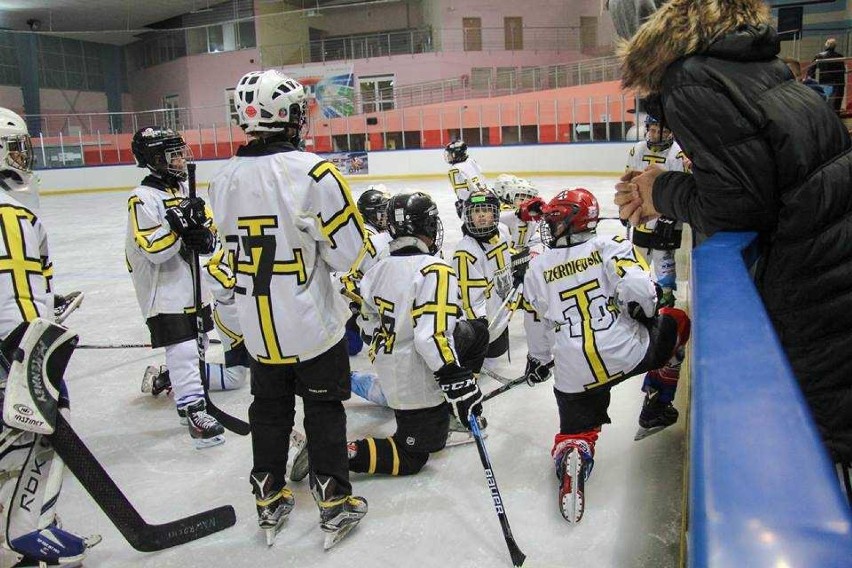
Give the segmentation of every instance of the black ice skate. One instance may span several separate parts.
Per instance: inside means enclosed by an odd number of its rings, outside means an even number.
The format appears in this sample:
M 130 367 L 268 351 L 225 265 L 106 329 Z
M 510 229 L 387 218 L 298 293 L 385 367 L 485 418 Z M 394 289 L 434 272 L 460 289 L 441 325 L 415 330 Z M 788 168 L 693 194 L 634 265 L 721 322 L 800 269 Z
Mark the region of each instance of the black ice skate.
M 265 534 L 267 546 L 272 546 L 277 535 L 282 528 L 285 521 L 295 505 L 295 499 L 289 488 L 283 486 L 278 489 L 273 489 L 274 481 L 272 475 L 268 473 L 252 473 L 251 480 L 255 497 L 258 516 L 258 524 Z
M 474 442 L 474 437 L 471 431 L 459 422 L 455 416 L 451 414 L 448 434 L 445 447 L 451 447 Z M 487 437 L 486 429 L 487 427 L 487 421 L 484 416 L 478 416 L 477 419 L 483 440 Z
M 184 409 L 186 411 L 189 431 L 191 436 L 196 442 L 196 449 L 202 449 L 224 443 L 224 428 L 218 421 L 207 413 L 205 400 L 201 398 L 185 406 Z
M 638 441 L 656 433 L 672 425 L 677 421 L 679 414 L 671 402 L 661 402 L 659 399 L 659 391 L 655 390 L 646 394 L 639 420 L 639 428 L 635 434 L 634 441 Z
M 141 392 L 150 394 L 155 397 L 165 391 L 171 392 L 172 388 L 168 371 L 164 364 L 160 366 L 148 366 L 144 372 L 141 387 Z
M 320 511 L 320 529 L 326 533 L 324 544 L 324 549 L 328 550 L 334 546 L 348 534 L 360 521 L 366 515 L 368 508 L 367 501 L 362 497 L 350 495 L 336 495 L 336 482 L 330 477 L 320 475 L 312 478 L 312 491 Z
M 557 460 L 557 475 L 559 479 L 559 503 L 562 515 L 570 524 L 578 523 L 583 518 L 585 503 L 584 486 L 592 471 L 593 461 L 588 443 L 584 441 L 578 440 L 569 443 Z

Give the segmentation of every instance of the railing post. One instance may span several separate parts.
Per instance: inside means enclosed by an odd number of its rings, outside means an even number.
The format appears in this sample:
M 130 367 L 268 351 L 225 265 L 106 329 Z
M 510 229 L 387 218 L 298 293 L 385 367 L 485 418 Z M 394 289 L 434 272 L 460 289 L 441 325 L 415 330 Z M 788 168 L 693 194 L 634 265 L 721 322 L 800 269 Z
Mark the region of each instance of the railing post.
M 561 142 L 559 135 L 559 118 L 558 103 L 558 99 L 554 99 L 554 119 L 555 139 L 557 143 Z
M 101 140 L 101 134 L 99 129 L 97 132 L 97 140 L 99 155 L 99 160 L 100 164 L 103 164 L 103 154 Z
M 594 141 L 594 134 L 593 123 L 594 125 L 593 116 L 593 98 L 589 97 L 588 101 L 589 105 L 588 111 L 589 125 L 589 137 L 590 141 Z
M 216 125 L 217 124 L 213 123 L 213 137 L 214 153 L 214 157 L 218 157 L 218 141 L 217 136 Z
M 402 148 L 406 150 L 405 121 L 405 113 L 404 108 L 400 108 L 399 111 L 401 114 L 400 120 L 401 124 L 402 144 Z
M 203 158 L 203 152 L 202 135 L 202 131 L 200 123 L 198 125 L 197 123 L 197 128 L 199 139 L 199 158 Z
M 85 155 L 82 138 L 82 132 L 78 132 L 78 139 L 81 155 L 81 162 L 84 166 L 85 164 Z
M 232 130 L 233 124 L 232 126 L 229 121 L 228 128 L 229 150 L 230 157 L 231 155 L 232 157 L 234 153 L 233 146 L 233 141 Z
M 59 133 L 60 149 L 60 159 L 62 163 L 63 167 L 65 164 L 65 159 L 64 144 L 62 131 L 60 129 Z

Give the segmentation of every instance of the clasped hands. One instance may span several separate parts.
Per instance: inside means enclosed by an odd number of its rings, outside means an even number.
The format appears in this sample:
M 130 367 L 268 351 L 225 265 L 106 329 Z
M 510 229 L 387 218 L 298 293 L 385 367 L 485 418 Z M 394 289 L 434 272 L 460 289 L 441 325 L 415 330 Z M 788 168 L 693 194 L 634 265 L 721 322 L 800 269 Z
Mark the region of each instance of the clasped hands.
M 616 191 L 613 202 L 619 207 L 619 219 L 629 221 L 634 227 L 661 215 L 654 207 L 652 197 L 652 191 L 655 179 L 666 170 L 654 165 L 650 165 L 643 171 L 632 170 L 625 173 L 615 187 Z

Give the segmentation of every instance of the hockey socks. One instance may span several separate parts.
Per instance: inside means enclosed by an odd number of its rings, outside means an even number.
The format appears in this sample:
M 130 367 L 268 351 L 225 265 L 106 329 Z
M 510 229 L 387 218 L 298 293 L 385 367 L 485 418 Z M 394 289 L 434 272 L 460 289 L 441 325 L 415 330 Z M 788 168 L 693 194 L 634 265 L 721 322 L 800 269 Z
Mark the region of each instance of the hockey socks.
M 428 460 L 430 454 L 426 452 L 414 452 L 398 446 L 393 437 L 379 439 L 368 438 L 348 443 L 349 465 L 349 471 L 372 474 L 385 474 L 397 476 L 411 475 L 419 472 Z

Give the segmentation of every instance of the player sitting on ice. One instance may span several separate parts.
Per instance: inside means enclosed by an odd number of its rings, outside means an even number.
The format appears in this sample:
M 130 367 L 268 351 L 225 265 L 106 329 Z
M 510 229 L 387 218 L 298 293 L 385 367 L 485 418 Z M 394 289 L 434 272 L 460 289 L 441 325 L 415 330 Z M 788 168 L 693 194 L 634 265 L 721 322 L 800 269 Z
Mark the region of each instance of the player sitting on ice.
M 362 278 L 361 289 L 364 300 L 362 311 L 372 332 L 370 351 L 387 405 L 395 411 L 397 431 L 389 438 L 370 437 L 349 443 L 349 468 L 355 472 L 407 475 L 418 473 L 429 458 L 429 454 L 441 450 L 447 444 L 450 413 L 463 424 L 468 424 L 469 415 L 480 415 L 482 395 L 474 375 L 482 364 L 487 346 L 487 324 L 481 319 L 460 320 L 461 310 L 457 303 L 458 283 L 452 267 L 436 255 L 441 246 L 443 232 L 436 205 L 427 194 L 416 192 L 398 194 L 392 197 L 388 207 L 390 242 L 389 255 L 383 256 Z
M 520 205 L 525 201 L 538 196 L 540 192 L 529 181 L 510 174 L 501 174 L 497 179 L 494 185 L 494 192 L 500 200 L 501 204 L 500 222 L 508 228 L 510 235 L 510 245 L 513 249 L 520 250 L 531 246 L 539 228 L 539 221 L 524 221 L 520 219 L 519 214 Z
M 140 308 L 150 333 L 152 347 L 165 347 L 165 359 L 178 413 L 185 412 L 190 435 L 199 449 L 224 443 L 224 429 L 215 418 L 207 414 L 204 392 L 199 366 L 193 280 L 190 253 L 211 254 L 216 242 L 209 213 L 202 198 L 187 198 L 187 161 L 191 159 L 191 153 L 180 135 L 169 129 L 146 127 L 135 132 L 131 146 L 138 167 L 147 168 L 149 173 L 129 196 L 125 254 Z M 212 329 L 211 307 L 205 303 L 202 312 L 205 333 Z M 207 284 L 202 280 L 202 299 L 207 297 Z
M 632 376 L 646 373 L 642 388 L 645 394 L 636 440 L 674 424 L 679 414 L 672 405 L 690 324 L 687 314 L 676 308 L 657 309 L 657 294 L 645 262 L 628 240 L 618 237 L 596 236 L 599 209 L 597 200 L 588 190 L 579 188 L 561 192 L 547 204 L 540 197 L 526 202 L 521 207 L 522 219 L 542 220 L 542 238 L 548 249 L 531 261 L 524 278 L 524 295 L 551 330 L 544 341 L 553 343 L 553 347 L 530 345 L 530 352 L 550 350 L 555 359 L 555 393 L 561 424 L 552 451 L 559 483 L 559 502 L 564 518 L 572 523 L 581 521 L 585 505 L 584 486 L 592 470 L 595 445 L 603 424 L 611 423 L 607 412 L 612 386 Z M 533 369 L 529 381 L 538 382 L 538 373 Z
M 57 413 L 68 414 L 68 394 L 62 377 L 77 340 L 77 335 L 63 327 L 41 318 L 20 324 L 0 342 L 0 400 L 3 420 L 0 424 L 0 491 L 2 542 L 0 546 L 0 566 L 54 566 L 81 563 L 88 549 L 100 542 L 101 536 L 80 537 L 61 528 L 56 513 L 56 506 L 62 485 L 64 464 L 55 454 L 48 436 L 54 432 Z
M 464 202 L 473 191 L 488 191 L 487 181 L 478 163 L 468 155 L 466 142 L 460 140 L 456 140 L 445 146 L 444 159 L 450 166 L 448 174 L 451 187 L 457 197 L 455 205 L 457 214 L 461 219 Z
M 630 235 L 631 240 L 652 266 L 655 280 L 662 290 L 660 301 L 663 306 L 671 307 L 675 306 L 676 274 L 676 266 L 675 251 L 680 247 L 682 236 L 682 222 L 664 217 L 659 217 L 632 228 Z M 661 124 L 659 120 L 647 114 L 645 121 L 645 140 L 637 142 L 629 153 L 626 171 L 642 171 L 647 167 L 653 165 L 661 167 L 667 171 L 687 171 L 685 154 L 674 140 L 672 132 Z

